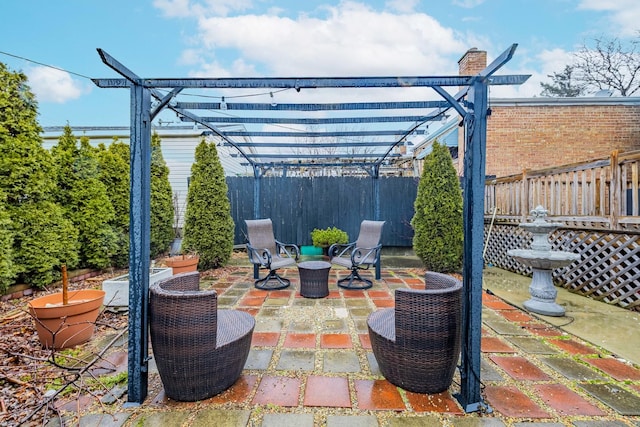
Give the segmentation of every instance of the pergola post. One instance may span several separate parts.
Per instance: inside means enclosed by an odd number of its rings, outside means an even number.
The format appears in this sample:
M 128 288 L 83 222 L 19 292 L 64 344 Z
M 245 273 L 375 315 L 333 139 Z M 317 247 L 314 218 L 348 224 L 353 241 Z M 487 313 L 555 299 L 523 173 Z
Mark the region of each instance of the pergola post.
M 483 401 L 480 392 L 482 307 L 483 244 L 484 228 L 484 192 L 486 145 L 486 129 L 488 86 L 486 78 L 478 78 L 471 86 L 468 94 L 469 110 L 464 119 L 466 144 L 465 143 L 463 189 L 463 218 L 464 236 L 463 291 L 461 365 L 460 371 L 461 379 L 461 391 L 457 398 L 466 413 L 482 410 L 490 410 Z
M 254 192 L 253 199 L 254 203 L 253 210 L 254 219 L 260 219 L 261 212 L 260 211 L 260 202 L 261 180 L 261 171 L 258 165 L 253 165 L 254 175 Z M 258 263 L 253 265 L 254 275 L 254 279 L 259 279 L 259 267 Z
M 128 402 L 140 404 L 146 399 L 148 384 L 148 344 L 147 311 L 150 264 L 150 181 L 151 149 L 151 120 L 150 113 L 151 101 L 150 90 L 139 84 L 132 84 L 131 89 L 130 185 L 130 228 L 129 273 L 130 288 L 129 293 L 129 310 L 128 319 L 129 325 L 128 348 Z

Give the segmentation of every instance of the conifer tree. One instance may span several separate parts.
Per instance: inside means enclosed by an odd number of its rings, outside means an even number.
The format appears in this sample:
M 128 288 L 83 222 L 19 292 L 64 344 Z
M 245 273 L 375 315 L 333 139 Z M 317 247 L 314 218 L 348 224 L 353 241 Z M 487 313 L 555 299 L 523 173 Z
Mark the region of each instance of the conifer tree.
M 0 192 L 4 192 L 4 206 L 9 218 L 8 226 L 13 236 L 12 255 L 13 253 L 14 280 L 40 287 L 48 285 L 60 278 L 60 267 L 64 262 L 70 269 L 77 265 L 77 231 L 71 222 L 64 217 L 62 208 L 54 202 L 53 196 L 56 185 L 54 173 L 55 167 L 49 152 L 42 147 L 41 129 L 37 121 L 37 103 L 27 84 L 27 77 L 22 73 L 9 71 L 4 64 L 0 63 Z
M 169 169 L 163 157 L 161 149 L 161 140 L 158 134 L 154 132 L 151 139 L 151 206 L 150 255 L 152 259 L 167 251 L 174 238 L 173 223 L 174 216 L 173 201 L 173 194 L 169 179 Z
M 432 152 L 425 157 L 423 173 L 419 183 L 416 199 L 414 205 L 414 214 L 411 223 L 414 230 L 413 245 L 414 251 L 424 264 L 428 270 L 443 273 L 460 271 L 462 264 L 463 242 L 463 206 L 462 195 L 459 183 L 448 148 L 435 141 Z
M 188 191 L 184 228 L 183 251 L 195 251 L 200 255 L 199 269 L 217 268 L 226 264 L 230 258 L 233 249 L 234 225 L 231 215 L 228 191 L 223 169 L 214 143 L 207 143 L 204 138 L 196 148 L 195 159 L 191 169 L 191 178 Z
M 11 230 L 11 219 L 5 207 L 5 199 L 4 194 L 0 189 L 0 294 L 4 291 L 12 284 L 16 271 L 13 259 L 13 233 Z
M 65 211 L 67 216 L 73 223 L 78 230 L 80 246 L 79 254 L 82 267 L 103 268 L 112 265 L 111 259 L 117 250 L 117 236 L 111 225 L 115 215 L 113 206 L 108 196 L 106 187 L 99 179 L 97 154 L 98 150 L 90 146 L 88 137 L 81 137 L 79 144 L 72 132 L 71 127 L 67 125 L 58 141 L 57 145 L 52 148 L 52 154 L 57 167 L 58 188 L 56 192 L 58 201 Z
M 99 179 L 106 187 L 107 193 L 114 209 L 114 216 L 111 225 L 117 237 L 117 248 L 111 260 L 116 267 L 127 267 L 129 263 L 129 208 L 130 175 L 129 164 L 129 146 L 115 137 L 107 149 L 103 143 L 98 146 Z

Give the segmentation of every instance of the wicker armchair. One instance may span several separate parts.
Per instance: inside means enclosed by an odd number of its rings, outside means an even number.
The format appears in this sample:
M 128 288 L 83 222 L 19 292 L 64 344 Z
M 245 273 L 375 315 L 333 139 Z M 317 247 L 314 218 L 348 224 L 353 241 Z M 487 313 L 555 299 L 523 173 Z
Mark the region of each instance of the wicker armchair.
M 149 308 L 151 341 L 155 360 L 167 397 L 180 401 L 193 401 L 205 399 L 225 390 L 235 383 L 240 376 L 247 359 L 250 348 L 255 319 L 246 312 L 232 310 L 217 310 L 217 291 L 199 291 L 199 272 L 190 272 L 173 276 L 151 286 Z
M 245 220 L 249 242 L 246 245 L 248 255 L 250 261 L 254 266 L 255 287 L 259 289 L 273 290 L 285 288 L 290 285 L 290 280 L 282 277 L 278 274 L 276 270 L 289 266 L 295 266 L 300 254 L 299 248 L 294 244 L 285 244 L 275 239 L 271 219 L 260 219 L 256 220 Z M 269 273 L 263 278 L 259 277 L 259 268 L 269 269 Z
M 461 326 L 462 282 L 450 276 L 438 273 L 428 272 L 425 278 L 425 290 L 397 289 L 395 293 L 395 308 L 384 309 L 371 313 L 367 321 L 372 348 L 382 374 L 390 382 L 406 390 L 421 393 L 438 393 L 447 389 L 451 384 L 460 353 L 461 340 L 460 336 Z
M 361 224 L 358 239 L 354 242 L 346 244 L 335 244 L 330 247 L 328 253 L 331 263 L 351 269 L 351 273 L 345 278 L 338 280 L 338 286 L 348 289 L 366 289 L 372 287 L 372 281 L 361 277 L 359 271 L 368 269 L 372 266 L 375 266 L 375 276 L 376 280 L 380 280 L 380 255 L 382 246 L 380 242 L 382 233 L 382 227 L 386 221 L 378 221 L 364 220 Z

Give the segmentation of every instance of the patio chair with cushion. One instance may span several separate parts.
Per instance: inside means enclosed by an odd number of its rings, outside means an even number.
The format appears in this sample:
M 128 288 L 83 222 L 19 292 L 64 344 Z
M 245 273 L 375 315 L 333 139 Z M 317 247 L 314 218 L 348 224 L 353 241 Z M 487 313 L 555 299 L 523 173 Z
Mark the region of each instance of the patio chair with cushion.
M 367 322 L 372 349 L 382 374 L 388 381 L 406 390 L 419 393 L 438 393 L 448 389 L 451 384 L 460 353 L 461 335 L 462 282 L 454 277 L 439 273 L 427 272 L 425 278 L 425 290 L 399 289 L 395 290 L 395 308 L 389 308 L 376 311 L 369 315 Z
M 271 219 L 259 219 L 255 220 L 245 220 L 249 242 L 246 245 L 248 255 L 250 261 L 254 266 L 255 287 L 259 289 L 264 289 L 269 290 L 287 288 L 290 284 L 290 280 L 282 277 L 277 272 L 278 269 L 289 266 L 295 266 L 299 257 L 300 252 L 298 247 L 294 244 L 285 244 L 275 239 Z M 259 277 L 259 268 L 269 269 L 269 273 L 263 278 Z
M 366 289 L 372 287 L 372 281 L 361 277 L 359 270 L 368 270 L 371 266 L 375 266 L 375 276 L 376 280 L 380 280 L 380 256 L 382 245 L 380 242 L 382 233 L 382 229 L 385 221 L 378 221 L 364 220 L 361 224 L 358 238 L 355 242 L 344 244 L 335 244 L 330 247 L 328 253 L 331 263 L 351 269 L 351 273 L 345 278 L 338 280 L 338 286 L 348 289 Z
M 199 272 L 191 272 L 175 275 L 150 286 L 149 312 L 150 332 L 153 354 L 167 397 L 180 401 L 195 401 L 205 399 L 220 393 L 234 384 L 241 374 L 249 353 L 255 321 L 251 315 L 240 310 L 217 310 L 217 294 L 215 290 L 199 291 Z

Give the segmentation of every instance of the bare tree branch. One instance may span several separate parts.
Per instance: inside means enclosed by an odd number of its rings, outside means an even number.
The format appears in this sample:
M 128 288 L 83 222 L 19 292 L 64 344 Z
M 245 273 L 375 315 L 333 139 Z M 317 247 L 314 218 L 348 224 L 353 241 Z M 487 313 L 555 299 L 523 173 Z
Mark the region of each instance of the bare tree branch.
M 604 90 L 612 90 L 623 96 L 630 96 L 640 89 L 640 54 L 638 50 L 640 39 L 639 37 L 625 45 L 617 38 L 609 39 L 602 37 L 594 39 L 595 45 L 592 49 L 585 44 L 574 54 L 575 60 L 573 67 L 576 73 L 576 79 L 591 89 Z

